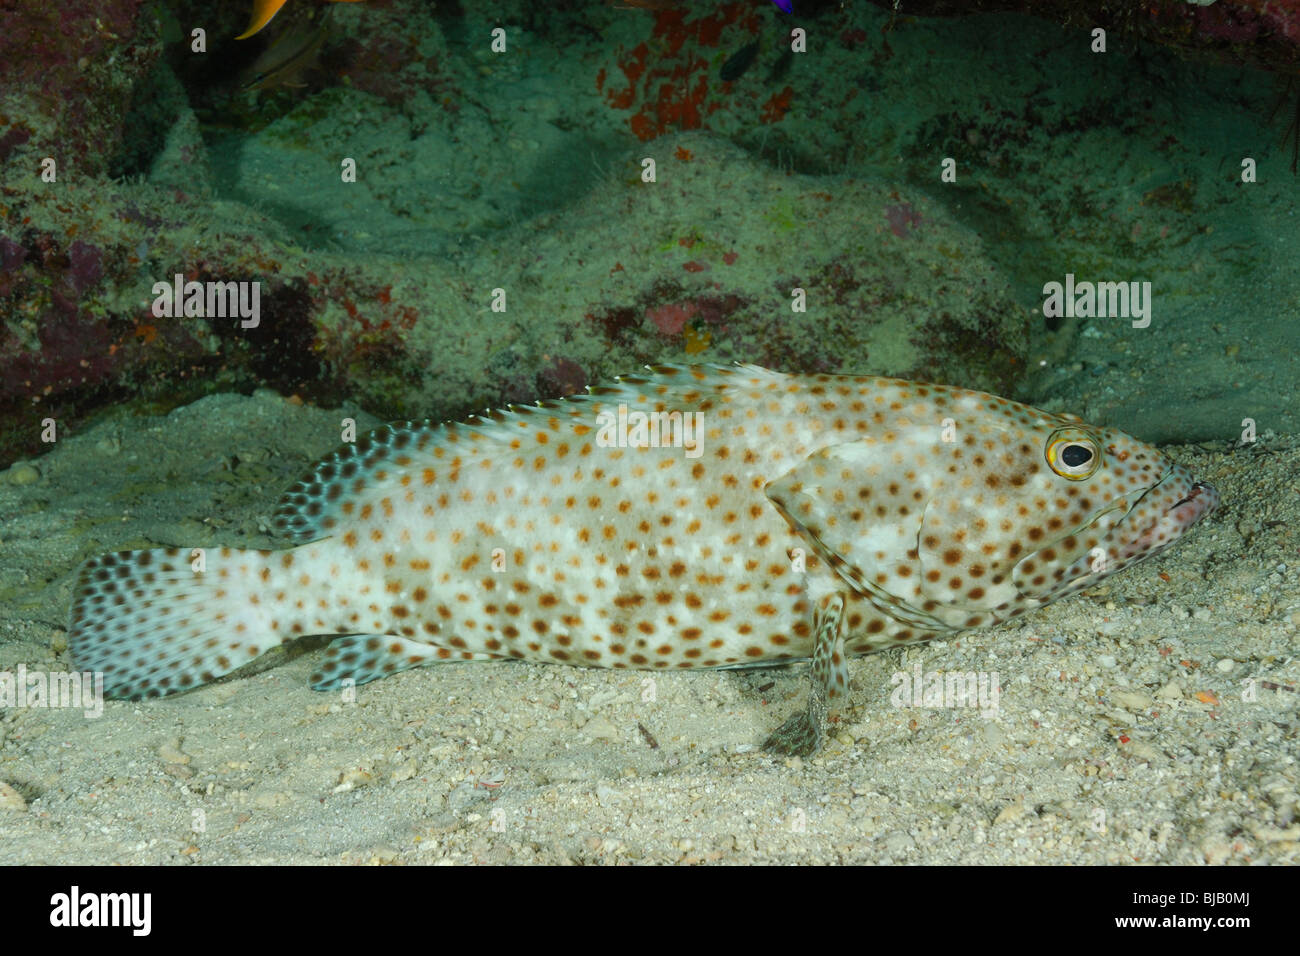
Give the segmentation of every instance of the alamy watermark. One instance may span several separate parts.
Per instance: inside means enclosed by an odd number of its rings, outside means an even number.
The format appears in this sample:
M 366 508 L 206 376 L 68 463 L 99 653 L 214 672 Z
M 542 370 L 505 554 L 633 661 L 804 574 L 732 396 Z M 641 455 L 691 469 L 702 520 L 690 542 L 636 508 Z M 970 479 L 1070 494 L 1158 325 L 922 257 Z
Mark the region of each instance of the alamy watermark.
M 1151 281 L 1111 282 L 1076 282 L 1074 274 L 1067 273 L 1064 283 L 1049 280 L 1043 287 L 1044 302 L 1042 309 L 1044 316 L 1050 318 L 1131 318 L 1133 328 L 1146 328 L 1151 324 Z
M 892 675 L 890 683 L 896 687 L 891 694 L 891 704 L 897 708 L 912 707 L 938 709 L 970 708 L 979 710 L 981 716 L 987 719 L 997 715 L 1000 697 L 999 672 L 947 672 L 937 671 L 923 672 L 918 662 L 911 673 L 900 671 Z
M 679 447 L 685 449 L 685 456 L 690 459 L 697 458 L 703 454 L 701 441 L 703 428 L 703 412 L 662 411 L 650 412 L 629 409 L 625 403 L 620 403 L 616 409 L 603 410 L 596 415 L 598 430 L 596 441 L 597 447 L 642 448 Z
M 260 281 L 192 281 L 186 282 L 182 273 L 176 273 L 172 282 L 160 281 L 153 284 L 152 293 L 155 297 L 152 307 L 153 317 L 160 318 L 196 317 L 221 318 L 241 318 L 240 327 L 245 329 L 256 328 L 260 323 Z
M 68 893 L 56 893 L 50 897 L 50 926 L 66 928 L 83 927 L 129 927 L 135 937 L 148 936 L 151 931 L 152 894 L 147 892 L 100 893 L 82 892 L 78 885 L 72 885 Z
M 0 709 L 39 708 L 82 709 L 86 717 L 93 719 L 103 715 L 104 677 L 102 672 L 58 672 L 28 671 L 24 664 L 19 664 L 15 672 L 0 671 Z

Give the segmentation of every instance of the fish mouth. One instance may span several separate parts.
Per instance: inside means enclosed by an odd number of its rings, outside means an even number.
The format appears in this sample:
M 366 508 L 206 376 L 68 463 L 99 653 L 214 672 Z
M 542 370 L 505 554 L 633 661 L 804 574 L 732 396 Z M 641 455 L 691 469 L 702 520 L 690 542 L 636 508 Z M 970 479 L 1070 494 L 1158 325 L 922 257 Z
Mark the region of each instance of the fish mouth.
M 1133 540 L 1126 550 L 1125 557 L 1145 556 L 1162 551 L 1209 514 L 1216 510 L 1221 502 L 1221 497 L 1218 491 L 1208 483 L 1198 481 L 1190 484 L 1185 495 L 1178 499 L 1137 536 Z
M 1176 512 L 1190 505 L 1179 518 L 1189 526 L 1217 508 L 1221 501 L 1221 497 L 1215 488 L 1207 483 L 1198 481 L 1192 487 L 1187 495 L 1172 506 L 1169 511 Z
M 1218 491 L 1210 484 L 1193 480 L 1182 466 L 1176 466 L 1134 502 L 1104 535 L 1103 544 L 1107 558 L 1098 568 L 1093 550 L 1080 556 L 1066 573 L 1062 582 L 1049 593 L 1043 594 L 1027 588 L 1018 579 L 1016 585 L 1022 599 L 1033 600 L 1033 606 L 1040 606 L 1065 595 L 1092 585 L 1118 571 L 1165 551 L 1195 525 L 1217 508 L 1221 501 Z M 1091 523 L 1071 533 L 1076 537 L 1084 536 L 1105 517 L 1126 508 L 1122 499 L 1112 503 L 1092 518 Z M 1014 573 L 1021 578 L 1022 560 Z M 1037 557 L 1037 550 L 1024 561 Z M 1173 502 L 1165 507 L 1160 499 Z
M 1173 528 L 1179 534 L 1188 530 L 1206 516 L 1216 510 L 1222 500 L 1218 492 L 1211 484 L 1199 481 L 1192 484 L 1185 495 L 1169 507 L 1155 525 Z

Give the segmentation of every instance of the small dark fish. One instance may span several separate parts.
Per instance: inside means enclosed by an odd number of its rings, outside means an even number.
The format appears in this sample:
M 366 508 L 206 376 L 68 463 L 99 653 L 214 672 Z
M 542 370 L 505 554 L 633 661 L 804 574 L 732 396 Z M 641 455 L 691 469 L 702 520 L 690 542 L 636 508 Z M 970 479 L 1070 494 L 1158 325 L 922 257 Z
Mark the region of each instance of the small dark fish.
M 730 82 L 737 80 L 746 72 L 756 59 L 760 46 L 760 41 L 755 39 L 734 53 L 721 67 L 720 76 L 723 81 Z
M 241 87 L 246 90 L 261 90 L 279 87 L 305 87 L 304 77 L 317 63 L 317 57 L 328 34 L 328 18 L 323 16 L 318 24 L 307 21 L 294 25 L 269 46 L 241 76 Z
M 795 54 L 791 49 L 787 48 L 775 62 L 770 71 L 767 80 L 769 84 L 782 80 L 794 61 Z

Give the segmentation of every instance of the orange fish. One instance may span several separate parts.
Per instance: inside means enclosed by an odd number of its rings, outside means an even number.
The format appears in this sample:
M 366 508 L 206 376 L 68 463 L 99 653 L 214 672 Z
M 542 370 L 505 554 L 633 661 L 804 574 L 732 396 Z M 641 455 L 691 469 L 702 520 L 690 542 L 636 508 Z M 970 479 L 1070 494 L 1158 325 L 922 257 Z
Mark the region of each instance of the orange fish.
M 252 18 L 245 32 L 236 37 L 236 39 L 244 39 L 256 34 L 270 22 L 287 0 L 255 0 Z M 331 0 L 331 2 L 361 2 L 361 0 Z

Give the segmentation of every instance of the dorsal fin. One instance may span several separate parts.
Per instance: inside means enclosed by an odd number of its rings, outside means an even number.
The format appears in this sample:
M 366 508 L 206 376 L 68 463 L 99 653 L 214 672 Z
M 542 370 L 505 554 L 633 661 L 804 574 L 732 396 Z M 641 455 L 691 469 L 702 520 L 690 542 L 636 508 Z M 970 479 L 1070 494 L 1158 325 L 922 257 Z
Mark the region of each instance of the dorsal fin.
M 410 452 L 423 452 L 434 442 L 442 440 L 445 426 L 427 420 L 420 422 L 399 422 L 382 426 L 353 443 L 345 443 L 334 452 L 317 462 L 309 473 L 289 488 L 281 498 L 274 513 L 272 523 L 276 532 L 297 544 L 306 543 L 333 533 L 342 518 L 341 502 L 362 492 L 372 479 L 383 472 L 381 463 L 391 460 L 393 464 L 411 461 Z
M 685 397 L 703 398 L 703 393 L 746 384 L 760 387 L 787 377 L 757 366 L 658 365 L 573 396 L 473 415 L 465 423 L 397 422 L 379 428 L 353 443 L 346 444 L 314 465 L 310 472 L 287 490 L 278 503 L 272 519 L 275 532 L 299 545 L 337 533 L 381 506 L 385 498 L 402 492 L 411 483 L 430 484 L 423 475 L 427 468 L 435 474 L 457 467 L 455 460 L 469 452 L 481 456 L 521 438 L 535 437 L 539 422 L 593 419 L 600 406 L 638 400 L 687 404 Z

